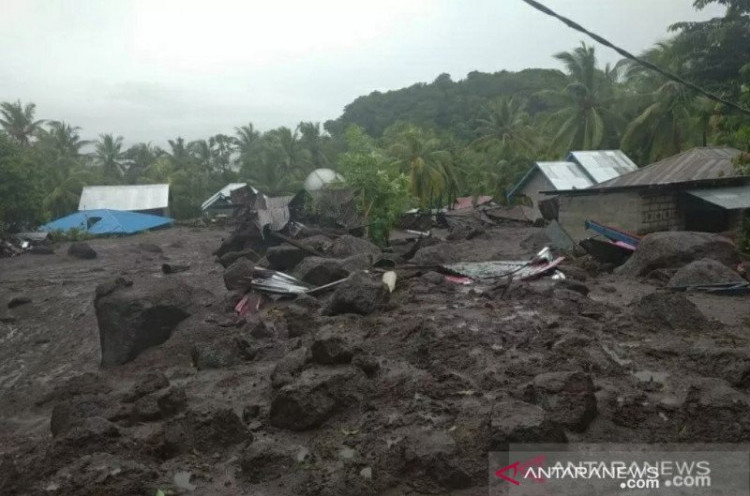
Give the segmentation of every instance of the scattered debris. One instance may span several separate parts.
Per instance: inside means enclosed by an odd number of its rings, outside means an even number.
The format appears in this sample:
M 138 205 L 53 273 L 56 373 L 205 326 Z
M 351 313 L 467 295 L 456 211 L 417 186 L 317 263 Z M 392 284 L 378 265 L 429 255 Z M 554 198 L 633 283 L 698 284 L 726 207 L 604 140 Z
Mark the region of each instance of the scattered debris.
M 441 267 L 453 274 L 464 276 L 477 280 L 499 279 L 506 277 L 523 280 L 528 280 L 548 274 L 553 274 L 558 266 L 565 258 L 552 256 L 549 248 L 545 248 L 536 255 L 531 261 L 498 261 L 450 264 Z

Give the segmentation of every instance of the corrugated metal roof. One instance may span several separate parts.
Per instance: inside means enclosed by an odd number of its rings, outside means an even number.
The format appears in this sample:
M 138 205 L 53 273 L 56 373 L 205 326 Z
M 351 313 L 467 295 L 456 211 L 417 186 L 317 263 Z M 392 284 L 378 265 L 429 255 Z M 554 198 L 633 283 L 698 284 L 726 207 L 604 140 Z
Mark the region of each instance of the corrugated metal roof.
M 81 194 L 78 210 L 107 209 L 129 211 L 159 209 L 168 208 L 169 202 L 169 184 L 148 184 L 146 185 L 89 186 L 84 187 Z
M 624 153 L 620 150 L 596 150 L 594 151 L 574 151 L 569 153 L 567 160 L 573 162 L 579 163 L 597 184 L 620 176 L 638 169 L 637 165 Z
M 604 188 L 663 185 L 702 180 L 718 179 L 740 175 L 731 160 L 742 152 L 730 147 L 702 147 L 689 150 L 629 173 L 599 184 L 597 188 Z
M 726 209 L 745 209 L 750 208 L 750 185 L 718 188 L 691 190 L 687 191 L 687 193 L 708 202 Z
M 202 210 L 206 210 L 208 208 L 221 198 L 229 198 L 232 191 L 245 187 L 248 183 L 229 183 L 219 191 L 202 203 L 201 208 Z M 250 188 L 257 193 L 252 187 Z
M 590 177 L 584 172 L 578 164 L 571 162 L 559 161 L 561 162 L 536 162 L 537 167 L 558 190 L 581 189 L 586 188 L 594 184 Z

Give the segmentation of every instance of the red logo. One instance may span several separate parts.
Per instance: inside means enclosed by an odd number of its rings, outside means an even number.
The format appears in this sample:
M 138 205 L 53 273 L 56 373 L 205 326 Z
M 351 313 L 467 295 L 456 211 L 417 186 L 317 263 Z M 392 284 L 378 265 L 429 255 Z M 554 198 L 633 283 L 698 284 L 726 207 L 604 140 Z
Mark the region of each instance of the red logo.
M 546 459 L 546 455 L 539 455 L 522 463 L 518 460 L 512 464 L 500 469 L 495 472 L 495 476 L 500 478 L 515 485 L 520 485 L 520 481 L 515 478 L 521 475 L 525 480 L 524 472 L 531 467 L 542 467 Z M 529 478 L 538 483 L 544 483 L 546 480 L 542 478 L 538 478 L 532 474 Z M 512 474 L 508 474 L 508 472 L 512 472 Z

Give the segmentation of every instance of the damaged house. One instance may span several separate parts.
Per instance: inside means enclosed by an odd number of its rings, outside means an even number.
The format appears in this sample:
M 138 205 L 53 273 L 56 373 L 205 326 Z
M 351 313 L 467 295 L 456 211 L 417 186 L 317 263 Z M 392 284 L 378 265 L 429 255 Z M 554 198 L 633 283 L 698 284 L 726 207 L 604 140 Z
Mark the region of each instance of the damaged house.
M 549 197 L 542 192 L 558 190 L 564 191 L 585 189 L 630 172 L 637 170 L 637 166 L 629 157 L 619 150 L 601 150 L 599 151 L 576 151 L 570 152 L 564 161 L 536 162 L 523 177 L 510 191 L 506 196 L 509 201 L 515 198 L 520 198 L 523 210 L 527 218 L 533 221 L 541 218 L 544 207 L 539 204 Z
M 741 226 L 743 210 L 750 207 L 750 176 L 742 176 L 733 161 L 742 152 L 730 147 L 700 147 L 689 150 L 634 171 L 584 189 L 548 190 L 546 194 L 557 198 L 557 220 L 575 240 L 586 238 L 584 221 L 592 220 L 639 234 L 670 230 L 681 230 L 726 233 L 736 230 Z

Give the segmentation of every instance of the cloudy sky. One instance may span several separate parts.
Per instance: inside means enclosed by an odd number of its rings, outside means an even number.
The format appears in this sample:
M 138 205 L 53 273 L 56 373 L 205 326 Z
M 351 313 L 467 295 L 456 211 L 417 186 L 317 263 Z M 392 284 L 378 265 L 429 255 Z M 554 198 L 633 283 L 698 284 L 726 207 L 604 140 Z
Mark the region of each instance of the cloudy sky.
M 262 131 L 281 125 L 293 127 L 301 120 L 323 121 L 339 117 L 345 105 L 360 95 L 431 81 L 445 71 L 458 81 L 474 70 L 488 72 L 536 67 L 557 67 L 551 54 L 575 47 L 584 37 L 519 0 L 317 0 L 105 0 L 0 0 L 0 101 L 17 100 L 37 103 L 39 118 L 63 120 L 82 127 L 86 139 L 105 132 L 124 136 L 127 142 L 151 141 L 157 144 L 180 135 L 191 141 L 221 132 L 231 133 L 234 127 L 251 122 Z M 718 7 L 695 13 L 691 0 L 545 0 L 549 7 L 636 53 L 667 36 L 666 26 L 678 20 L 702 19 L 721 14 Z M 616 54 L 601 46 L 598 50 L 603 63 L 619 60 Z

